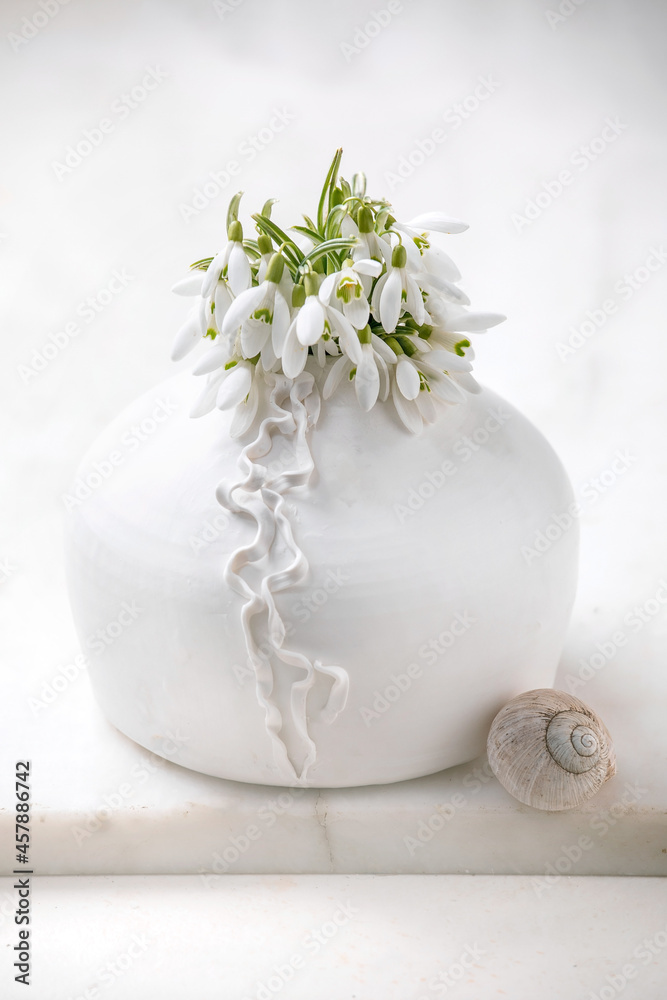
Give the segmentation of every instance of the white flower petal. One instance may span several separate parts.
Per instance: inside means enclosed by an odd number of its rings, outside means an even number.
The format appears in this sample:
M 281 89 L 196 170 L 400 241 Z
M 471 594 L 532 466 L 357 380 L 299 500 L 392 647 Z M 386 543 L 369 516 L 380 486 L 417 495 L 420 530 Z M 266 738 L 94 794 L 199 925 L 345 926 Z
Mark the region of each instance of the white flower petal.
M 455 282 L 460 281 L 462 276 L 455 262 L 442 250 L 438 247 L 431 246 L 423 254 L 423 262 L 424 266 L 429 273 L 438 274 L 450 281 Z
M 261 320 L 250 318 L 243 325 L 240 337 L 243 356 L 246 358 L 254 358 L 257 354 L 261 352 L 271 335 L 271 325 Z
M 421 361 L 430 368 L 440 371 L 467 372 L 472 371 L 472 366 L 468 358 L 446 350 L 434 349 L 429 352 Z
M 250 288 L 240 293 L 231 304 L 224 318 L 221 328 L 221 333 L 227 335 L 234 333 L 263 302 L 267 294 L 267 282 L 261 285 Z
M 427 272 L 423 272 L 415 276 L 421 285 L 427 288 L 431 287 L 435 289 L 447 299 L 459 305 L 469 305 L 470 301 L 467 295 L 455 285 L 439 275 L 437 275 Z
M 362 345 L 363 358 L 361 364 L 357 366 L 356 374 L 354 379 L 356 395 L 363 410 L 367 412 L 372 408 L 377 400 L 379 392 L 379 376 L 371 344 Z
M 406 225 L 419 231 L 433 231 L 452 234 L 462 233 L 469 228 L 468 224 L 450 217 L 440 212 L 422 213 L 410 220 Z
M 392 382 L 392 397 L 398 416 L 406 428 L 412 433 L 417 434 L 422 430 L 423 422 L 417 405 L 414 401 L 405 399 L 400 390 L 396 382 Z
M 296 332 L 301 344 L 308 346 L 316 343 L 324 331 L 325 313 L 324 308 L 316 295 L 307 296 L 304 304 L 300 309 L 297 318 Z
M 229 256 L 227 271 L 227 276 L 230 287 L 235 296 L 236 296 L 250 287 L 252 280 L 252 275 L 249 261 L 241 242 L 235 241 L 232 245 Z
M 437 411 L 430 392 L 424 390 L 419 392 L 415 400 L 420 413 L 424 421 L 430 424 L 434 423 L 437 417 Z
M 249 429 L 253 422 L 257 413 L 260 396 L 257 379 L 254 379 L 246 401 L 240 403 L 236 408 L 230 428 L 230 434 L 232 438 L 236 438 L 242 435 Z
M 222 410 L 229 409 L 240 403 L 249 393 L 252 383 L 252 366 L 241 362 L 228 371 L 218 391 L 216 403 L 217 407 Z
M 484 312 L 463 312 L 449 319 L 446 325 L 449 330 L 469 332 L 482 332 L 503 322 L 506 318 L 503 314 Z
M 407 357 L 403 356 L 399 356 L 396 368 L 396 380 L 399 388 L 402 394 L 406 399 L 411 400 L 415 399 L 420 390 L 420 381 L 419 374 L 417 370 Z
M 378 277 L 381 273 L 382 269 L 382 265 L 379 261 L 368 258 L 359 258 L 352 265 L 352 269 L 360 274 L 374 277 Z
M 415 271 L 420 271 L 423 269 L 422 256 L 412 237 L 407 238 L 409 239 L 404 239 L 402 244 L 406 251 L 407 259 L 407 266 Z
M 261 351 L 261 361 L 263 369 L 267 372 L 274 370 L 277 366 L 277 358 L 273 348 L 271 337 L 268 336 Z
M 363 359 L 363 355 L 362 348 L 357 333 L 345 316 L 333 309 L 329 309 L 327 315 L 330 323 L 338 336 L 341 347 L 344 352 L 350 359 L 354 365 L 360 364 Z
M 343 311 L 346 318 L 356 329 L 361 330 L 367 325 L 370 313 L 370 308 L 367 300 L 364 294 L 359 296 L 351 298 L 350 303 L 343 303 Z
M 216 285 L 214 295 L 215 309 L 214 313 L 218 329 L 220 328 L 227 312 L 233 300 L 229 287 L 226 282 L 220 282 Z
M 322 395 L 324 399 L 330 398 L 342 380 L 344 376 L 348 374 L 352 367 L 352 365 L 347 356 L 343 355 L 333 364 L 325 381 L 322 391 Z
M 376 334 L 372 333 L 371 337 L 374 350 L 388 365 L 395 365 L 397 360 L 397 356 L 389 346 L 379 337 Z
M 399 268 L 393 268 L 389 273 L 385 284 L 381 292 L 379 305 L 380 311 L 380 320 L 385 331 L 391 334 L 395 329 L 400 315 L 402 300 L 402 277 Z
M 289 378 L 296 378 L 304 369 L 308 355 L 308 347 L 302 344 L 297 336 L 296 319 L 291 325 L 286 336 L 282 354 L 282 366 L 284 374 Z
M 275 293 L 273 307 L 272 333 L 274 333 L 278 341 L 282 342 L 290 325 L 291 321 L 290 307 L 280 291 L 279 285 Z
M 205 273 L 202 284 L 201 295 L 205 298 L 210 295 L 219 279 L 227 257 L 228 249 L 226 248 L 216 254 L 209 265 Z
M 420 287 L 414 279 L 408 274 L 406 277 L 406 287 L 407 299 L 406 304 L 408 310 L 419 325 L 423 325 L 425 318 L 425 309 Z
M 203 355 L 192 370 L 192 374 L 198 376 L 210 373 L 224 366 L 230 359 L 230 353 L 228 343 L 223 343 L 213 347 Z
M 438 372 L 428 372 L 427 374 L 429 385 L 434 395 L 438 398 L 446 402 L 453 403 L 459 403 L 466 399 L 465 392 L 448 375 Z
M 204 416 L 213 410 L 215 406 L 217 394 L 222 376 L 221 371 L 207 381 L 207 384 L 193 405 L 189 415 L 193 418 Z
M 196 272 L 191 274 L 174 284 L 171 290 L 173 293 L 184 296 L 191 296 L 200 295 L 204 278 L 204 274 L 200 269 Z
M 462 372 L 452 374 L 452 379 L 464 388 L 468 392 L 472 394 L 479 394 L 482 390 L 480 385 L 476 381 L 473 376 L 468 373 Z
M 171 361 L 179 361 L 187 355 L 196 345 L 203 335 L 199 319 L 197 310 L 193 310 L 174 338 L 171 353 Z
M 380 296 L 388 278 L 389 272 L 385 272 L 377 281 L 373 290 L 371 300 L 371 309 L 376 320 L 380 321 Z
M 341 276 L 341 272 L 334 272 L 326 276 L 319 289 L 318 297 L 323 304 L 328 304 L 335 288 Z
M 390 389 L 390 377 L 388 367 L 383 358 L 376 353 L 375 358 L 378 370 L 380 381 L 379 399 L 383 402 L 387 400 Z

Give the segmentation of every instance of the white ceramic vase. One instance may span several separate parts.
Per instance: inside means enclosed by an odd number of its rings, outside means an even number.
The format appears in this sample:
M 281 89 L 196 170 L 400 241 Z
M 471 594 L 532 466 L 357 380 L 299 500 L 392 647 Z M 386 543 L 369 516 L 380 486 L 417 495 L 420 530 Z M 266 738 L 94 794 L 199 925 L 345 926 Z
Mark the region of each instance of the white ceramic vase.
M 335 787 L 401 781 L 462 763 L 483 753 L 491 719 L 516 693 L 553 684 L 576 586 L 577 527 L 562 516 L 574 499 L 564 470 L 545 438 L 518 412 L 486 388 L 459 405 L 441 407 L 437 421 L 415 437 L 403 429 L 390 403 L 363 414 L 349 385 L 323 404 L 316 425 L 306 430 L 303 403 L 291 407 L 282 434 L 266 435 L 267 455 L 240 453 L 257 435 L 256 428 L 238 442 L 229 436 L 230 414 L 216 411 L 198 420 L 187 416 L 199 386 L 184 372 L 142 396 L 111 424 L 86 456 L 69 495 L 66 540 L 71 603 L 98 701 L 112 724 L 142 745 L 191 769 L 234 780 L 277 785 Z

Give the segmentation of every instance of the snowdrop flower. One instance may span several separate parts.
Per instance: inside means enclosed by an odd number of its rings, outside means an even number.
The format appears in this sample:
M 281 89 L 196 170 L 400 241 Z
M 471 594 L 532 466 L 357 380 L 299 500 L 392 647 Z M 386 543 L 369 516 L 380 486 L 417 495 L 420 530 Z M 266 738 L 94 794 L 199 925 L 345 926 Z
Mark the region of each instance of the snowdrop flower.
M 323 388 L 323 396 L 326 400 L 334 393 L 345 377 L 354 378 L 355 390 L 359 403 L 365 411 L 369 411 L 378 399 L 386 401 L 390 388 L 389 373 L 389 366 L 396 363 L 396 356 L 383 340 L 371 331 L 368 325 L 364 330 L 358 332 L 358 337 L 360 348 L 358 355 L 354 358 L 344 355 L 333 364 Z
M 274 338 L 274 348 L 283 359 L 283 371 L 290 377 L 296 377 L 305 367 L 309 348 L 317 344 L 320 364 L 324 362 L 326 353 L 338 354 L 333 338 L 337 338 L 341 351 L 356 365 L 363 359 L 357 332 L 345 315 L 322 301 L 319 295 L 319 284 L 316 274 L 309 273 L 305 276 L 303 285 L 295 286 L 292 301 L 297 313 L 285 335 L 284 344 Z
M 420 287 L 407 270 L 407 253 L 404 246 L 398 244 L 392 251 L 391 262 L 386 273 L 379 278 L 375 286 L 372 297 L 372 308 L 374 317 L 380 321 L 384 330 L 391 334 L 395 329 L 403 309 L 407 309 L 419 325 L 425 321 L 425 309 Z
M 397 222 L 387 201 L 365 199 L 365 182 L 349 184 L 337 175 L 339 150 L 325 182 L 315 220 L 305 215 L 306 227 L 295 227 L 293 239 L 270 218 L 269 206 L 254 216 L 258 227 L 256 259 L 251 263 L 243 243 L 243 228 L 235 217 L 240 195 L 231 200 L 227 245 L 211 260 L 193 265 L 201 270 L 175 285 L 176 293 L 199 297 L 174 341 L 172 357 L 182 359 L 203 337 L 213 342 L 193 370 L 206 381 L 192 414 L 200 415 L 216 407 L 233 411 L 232 434 L 247 431 L 258 414 L 264 378 L 273 371 L 295 380 L 312 361 L 326 368 L 323 395 L 328 399 L 344 380 L 353 382 L 359 406 L 365 411 L 392 398 L 398 417 L 413 432 L 437 418 L 437 403 L 454 404 L 480 389 L 472 377 L 472 334 L 484 332 L 503 320 L 501 314 L 470 311 L 468 298 L 458 285 L 461 274 L 447 254 L 431 241 L 431 233 L 461 233 L 468 226 L 441 213 L 425 213 L 405 223 Z
M 326 276 L 319 290 L 319 297 L 322 303 L 329 304 L 333 295 L 336 301 L 340 303 L 344 317 L 357 329 L 362 329 L 367 325 L 370 311 L 362 276 L 378 277 L 382 270 L 382 265 L 377 261 L 367 258 L 362 258 L 351 262 L 339 271 L 334 272 Z
M 228 241 L 224 249 L 213 258 L 205 274 L 201 291 L 202 296 L 207 297 L 213 292 L 217 283 L 221 277 L 225 277 L 234 296 L 238 295 L 250 287 L 252 280 L 252 274 L 250 264 L 242 242 L 243 234 L 241 223 L 236 220 L 230 224 L 228 232 Z
M 258 285 L 242 291 L 233 301 L 225 314 L 221 329 L 222 335 L 230 337 L 241 328 L 240 341 L 241 352 L 244 358 L 252 358 L 261 353 L 264 366 L 267 371 L 272 369 L 277 359 L 272 344 L 272 336 L 280 338 L 290 323 L 290 308 L 279 287 L 284 272 L 284 258 L 277 252 L 272 257 L 266 271 L 266 278 Z
M 363 206 L 358 212 L 358 226 L 349 215 L 345 216 L 341 225 L 341 232 L 343 236 L 352 236 L 356 238 L 357 242 L 352 252 L 354 260 L 371 258 L 381 262 L 391 258 L 391 246 L 387 238 L 378 235 L 375 230 L 375 225 L 371 211 L 367 206 Z

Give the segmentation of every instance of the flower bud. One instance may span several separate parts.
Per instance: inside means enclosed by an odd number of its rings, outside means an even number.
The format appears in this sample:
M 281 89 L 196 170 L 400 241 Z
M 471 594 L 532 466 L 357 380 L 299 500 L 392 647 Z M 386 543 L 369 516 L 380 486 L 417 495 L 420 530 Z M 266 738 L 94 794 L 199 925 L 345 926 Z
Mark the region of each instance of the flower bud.
M 275 253 L 271 258 L 268 265 L 265 278 L 268 282 L 279 283 L 282 277 L 284 269 L 284 259 L 280 253 Z
M 401 268 L 405 268 L 407 261 L 407 253 L 404 247 L 400 243 L 392 250 L 392 267 Z
M 271 253 L 273 249 L 273 244 L 271 239 L 267 234 L 262 233 L 258 237 L 257 241 L 259 250 L 262 255 L 266 255 Z
M 362 206 L 358 213 L 358 226 L 360 233 L 369 233 L 374 231 L 374 222 L 371 210 L 366 206 Z
M 237 220 L 234 220 L 230 225 L 228 229 L 228 240 L 235 242 L 241 242 L 243 239 L 243 231 L 241 223 Z

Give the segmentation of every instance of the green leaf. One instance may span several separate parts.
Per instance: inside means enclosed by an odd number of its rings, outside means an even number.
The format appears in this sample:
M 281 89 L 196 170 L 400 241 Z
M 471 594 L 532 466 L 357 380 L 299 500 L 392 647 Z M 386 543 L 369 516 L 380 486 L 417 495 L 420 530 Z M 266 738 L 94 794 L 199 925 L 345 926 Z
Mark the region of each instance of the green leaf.
M 197 261 L 190 265 L 190 269 L 197 269 L 206 270 L 212 261 L 214 257 L 209 257 Z
M 308 227 L 298 226 L 291 226 L 291 230 L 298 232 L 306 236 L 318 245 L 323 239 L 322 235 L 316 232 L 315 230 Z
M 230 201 L 227 214 L 227 231 L 232 222 L 238 219 L 238 212 L 240 201 L 244 192 L 240 191 L 234 195 Z
M 349 238 L 339 238 L 326 240 L 321 243 L 306 255 L 301 262 L 300 269 L 305 270 L 305 265 L 313 262 L 326 255 L 338 252 L 343 250 L 347 251 L 356 244 L 356 239 L 353 237 Z
M 261 255 L 257 242 L 256 240 L 244 239 L 243 242 L 243 247 L 254 259 L 258 259 Z
M 366 190 L 366 175 L 362 172 L 353 174 L 352 183 L 352 190 L 354 194 L 361 198 L 364 197 Z
M 325 228 L 325 235 L 328 240 L 340 236 L 340 225 L 344 216 L 348 213 L 345 205 L 341 205 L 333 207 L 328 216 Z
M 267 200 L 264 205 L 260 213 L 267 218 L 270 219 L 272 206 L 277 203 L 278 199 L 273 198 Z
M 277 244 L 283 244 L 283 248 L 285 257 L 294 267 L 298 267 L 302 261 L 302 251 L 286 233 L 282 229 L 269 219 L 259 213 L 252 216 L 260 229 L 268 235 L 272 237 Z
M 336 151 L 326 176 L 318 205 L 317 216 L 317 228 L 319 232 L 324 233 L 325 209 L 325 203 L 327 203 L 327 212 L 329 207 L 328 200 L 331 192 L 335 186 L 342 155 L 342 149 L 340 148 Z

